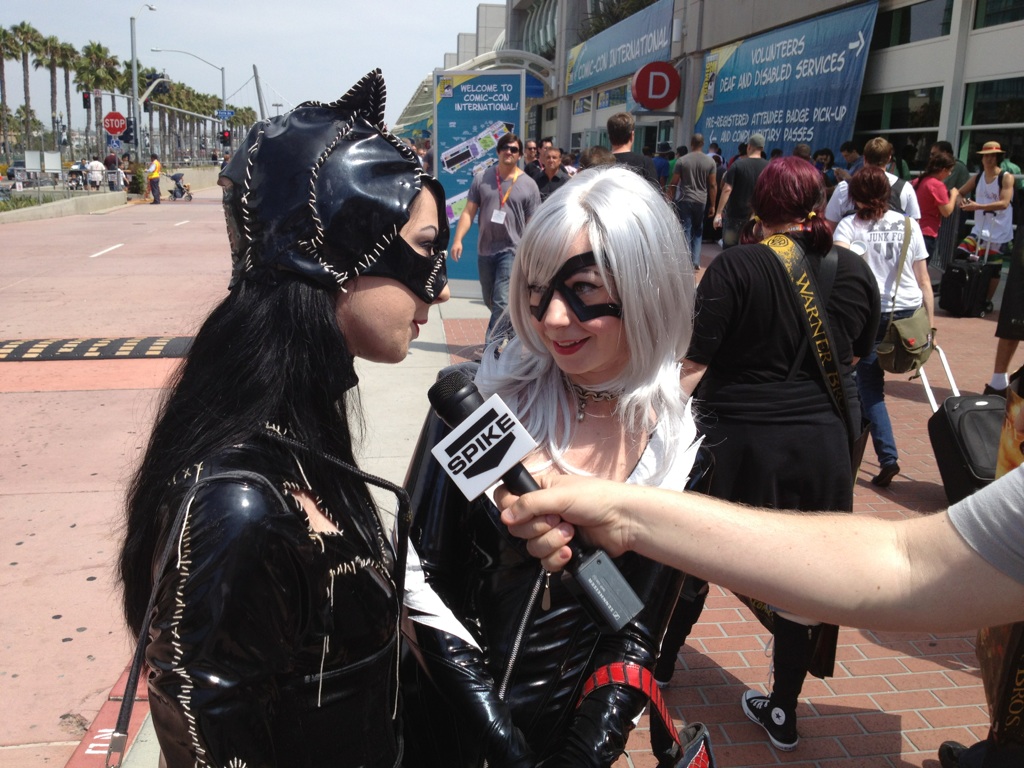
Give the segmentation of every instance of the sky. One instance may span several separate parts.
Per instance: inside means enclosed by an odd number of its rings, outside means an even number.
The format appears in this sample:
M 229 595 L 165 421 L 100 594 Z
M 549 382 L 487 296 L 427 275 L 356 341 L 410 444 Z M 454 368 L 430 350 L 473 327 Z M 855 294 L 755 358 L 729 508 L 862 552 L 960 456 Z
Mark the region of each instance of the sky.
M 455 52 L 458 32 L 475 33 L 477 0 L 444 0 L 438 3 L 395 0 L 154 0 L 155 12 L 136 0 L 0 0 L 0 25 L 8 28 L 25 20 L 46 36 L 53 35 L 80 48 L 91 41 L 100 42 L 122 61 L 131 59 L 130 18 L 136 16 L 136 47 L 140 65 L 162 69 L 171 78 L 206 94 L 221 95 L 220 67 L 224 67 L 228 104 L 251 107 L 260 114 L 252 67 L 257 67 L 268 112 L 271 116 L 311 99 L 329 101 L 338 97 L 368 71 L 380 67 L 387 83 L 386 123 L 393 125 L 424 77 L 443 65 L 445 52 Z M 30 76 L 31 103 L 36 116 L 48 126 L 50 96 L 48 71 L 34 69 Z M 5 65 L 8 104 L 12 111 L 24 103 L 21 62 L 8 60 Z M 72 127 L 84 128 L 85 116 L 80 95 L 72 94 Z M 64 112 L 63 71 L 58 71 L 58 110 Z M 184 50 L 207 61 L 209 65 L 183 53 L 151 52 L 151 48 Z M 119 98 L 117 107 L 123 112 L 127 106 Z M 109 99 L 104 97 L 104 111 L 109 110 Z

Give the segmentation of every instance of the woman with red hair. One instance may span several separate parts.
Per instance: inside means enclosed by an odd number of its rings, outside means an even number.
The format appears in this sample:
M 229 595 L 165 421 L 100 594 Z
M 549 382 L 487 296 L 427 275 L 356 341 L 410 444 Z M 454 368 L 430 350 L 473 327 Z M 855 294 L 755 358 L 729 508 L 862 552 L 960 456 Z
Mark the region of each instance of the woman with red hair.
M 785 509 L 852 511 L 852 477 L 849 432 L 860 433 L 860 417 L 852 374 L 855 359 L 869 352 L 878 320 L 878 291 L 864 262 L 848 250 L 835 248 L 824 217 L 825 193 L 820 172 L 802 158 L 786 157 L 773 160 L 757 180 L 752 203 L 755 216 L 744 226 L 740 245 L 727 249 L 710 264 L 697 290 L 695 326 L 683 370 L 684 391 L 693 393 L 716 465 L 710 495 L 755 506 Z M 798 743 L 795 708 L 822 625 L 776 610 L 772 619 L 774 639 L 774 687 L 767 696 L 753 689 L 744 694 L 741 705 L 749 718 L 763 727 L 778 750 L 792 750 Z M 799 282 L 811 281 L 819 308 L 830 326 L 834 358 L 842 385 L 842 412 L 826 379 L 811 341 L 803 300 L 797 301 L 790 269 Z M 663 647 L 656 678 L 665 679 L 675 662 L 675 653 L 699 615 L 704 599 L 695 589 L 697 599 L 679 602 Z M 816 674 L 830 674 L 830 664 L 826 663 Z M 750 552 L 750 557 L 773 557 L 770 553 Z
M 884 373 L 877 360 L 876 350 L 878 343 L 886 333 L 890 316 L 897 320 L 911 316 L 921 305 L 925 306 L 928 315 L 929 327 L 933 327 L 933 293 L 927 267 L 928 254 L 921 228 L 915 220 L 889 208 L 890 184 L 885 172 L 874 166 L 866 166 L 850 180 L 849 191 L 857 211 L 845 217 L 837 225 L 834 237 L 837 244 L 851 249 L 862 257 L 874 275 L 881 303 L 882 316 L 876 331 L 874 347 L 856 365 L 856 382 L 865 416 L 871 423 L 872 440 L 881 470 L 871 481 L 878 487 L 887 487 L 899 472 L 898 455 L 891 424 L 884 400 Z M 909 241 L 902 273 L 896 273 L 902 248 L 907 237 Z

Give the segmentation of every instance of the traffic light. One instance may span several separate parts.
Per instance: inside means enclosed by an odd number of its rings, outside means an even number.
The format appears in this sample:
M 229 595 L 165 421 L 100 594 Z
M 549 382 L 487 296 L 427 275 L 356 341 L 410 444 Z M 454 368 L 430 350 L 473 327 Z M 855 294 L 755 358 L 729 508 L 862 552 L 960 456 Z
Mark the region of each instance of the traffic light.
M 231 130 L 223 130 L 220 135 L 221 144 L 225 146 L 231 146 L 232 134 Z
M 91 92 L 87 91 L 82 93 L 82 98 L 83 108 L 87 110 L 91 110 Z
M 143 102 L 143 111 L 147 113 L 151 111 L 150 99 L 146 98 Z
M 122 144 L 130 144 L 134 143 L 135 119 L 130 117 L 126 119 L 127 126 L 124 132 L 119 137 Z

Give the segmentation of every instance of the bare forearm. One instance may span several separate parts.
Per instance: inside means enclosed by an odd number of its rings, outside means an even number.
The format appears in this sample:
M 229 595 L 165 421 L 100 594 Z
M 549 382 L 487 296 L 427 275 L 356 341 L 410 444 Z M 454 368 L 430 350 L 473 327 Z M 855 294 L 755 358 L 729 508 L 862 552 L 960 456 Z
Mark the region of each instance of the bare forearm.
M 458 220 L 454 237 L 454 241 L 461 244 L 462 241 L 472 225 L 473 216 L 464 211 L 463 211 Z
M 631 549 L 743 594 L 751 595 L 799 614 L 838 624 L 886 629 L 954 630 L 1006 623 L 1008 610 L 1024 617 L 1024 588 L 985 563 L 958 535 L 945 513 L 896 523 L 861 515 L 770 512 L 733 505 L 694 495 L 655 491 L 655 495 L 635 507 L 631 530 Z
M 716 216 L 722 216 L 731 195 L 732 186 L 726 183 L 724 183 L 722 189 L 721 196 L 718 202 L 716 212 Z
M 965 542 L 944 512 L 895 522 L 864 515 L 770 511 L 747 507 L 696 494 L 630 486 L 591 479 L 545 476 L 541 481 L 546 488 L 517 498 L 499 488 L 502 517 L 513 534 L 529 540 L 528 549 L 550 570 L 559 570 L 571 559 L 567 545 L 579 525 L 585 537 L 615 556 L 628 549 L 727 588 L 821 621 L 869 628 L 940 631 L 973 628 L 1024 620 L 1024 586 L 992 566 Z

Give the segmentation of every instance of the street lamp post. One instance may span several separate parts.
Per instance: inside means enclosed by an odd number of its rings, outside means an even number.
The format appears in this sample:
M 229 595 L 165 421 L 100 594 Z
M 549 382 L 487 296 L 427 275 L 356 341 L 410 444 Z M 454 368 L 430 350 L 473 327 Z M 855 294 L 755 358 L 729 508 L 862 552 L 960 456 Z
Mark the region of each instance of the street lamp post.
M 130 17 L 131 43 L 132 71 L 132 112 L 135 124 L 134 145 L 136 162 L 139 160 L 140 137 L 141 131 L 140 109 L 138 93 L 138 61 L 136 53 L 136 16 Z M 144 9 L 151 11 L 156 11 L 156 6 L 151 4 L 143 4 L 136 13 Z
M 187 55 L 199 60 L 208 65 L 220 71 L 221 75 L 222 104 L 221 108 L 222 114 L 226 109 L 226 92 L 225 71 L 225 67 L 220 67 L 193 53 L 182 50 L 172 49 L 150 48 L 154 52 L 172 52 Z M 221 122 L 222 130 L 226 128 L 227 119 L 222 117 Z
M 279 116 L 280 112 L 280 107 L 282 107 L 284 103 L 276 102 L 271 104 L 273 105 L 272 106 L 276 108 L 276 115 L 274 116 Z

